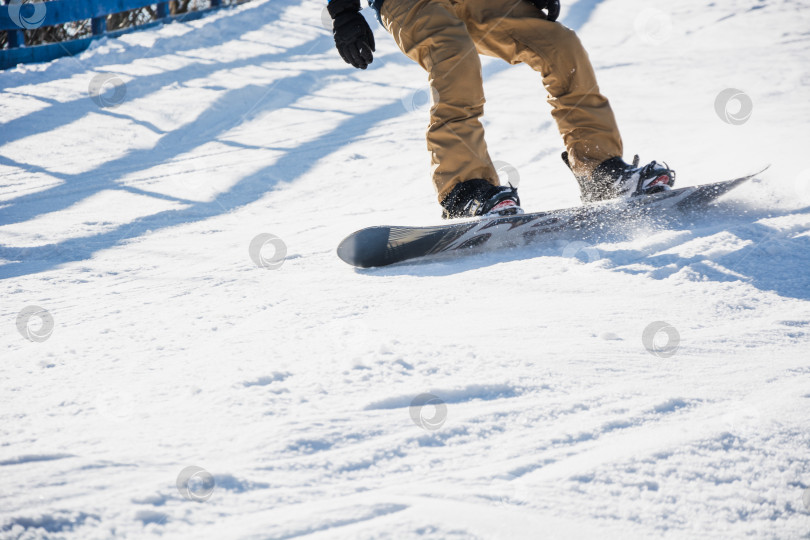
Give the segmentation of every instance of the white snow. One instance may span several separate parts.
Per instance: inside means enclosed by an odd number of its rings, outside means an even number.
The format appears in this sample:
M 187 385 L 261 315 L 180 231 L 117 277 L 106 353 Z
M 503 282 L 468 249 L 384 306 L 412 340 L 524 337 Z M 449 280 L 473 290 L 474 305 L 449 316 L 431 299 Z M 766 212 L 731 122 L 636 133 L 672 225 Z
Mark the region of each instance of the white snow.
M 99 42 L 80 56 L 0 72 L 0 323 L 0 538 L 652 538 L 800 538 L 810 530 L 810 398 L 810 138 L 810 6 L 804 0 L 684 0 L 582 0 L 563 2 L 562 21 L 579 31 L 619 119 L 628 155 L 668 161 L 678 172 L 679 187 L 730 178 L 773 164 L 760 180 L 737 189 L 706 216 L 565 235 L 528 247 L 454 260 L 355 271 L 336 258 L 335 247 L 350 232 L 369 225 L 439 223 L 423 138 L 427 115 L 426 75 L 401 54 L 369 12 L 379 48 L 369 71 L 355 71 L 341 61 L 321 20 L 323 3 L 308 0 L 259 0 L 185 24 L 176 23 Z M 491 155 L 518 171 L 524 207 L 539 210 L 578 205 L 577 185 L 559 158 L 561 145 L 536 73 L 486 58 L 487 126 Z M 258 267 L 248 252 L 251 240 L 264 232 L 283 239 L 288 256 L 277 270 Z M 738 125 L 722 121 L 714 100 L 726 88 L 740 89 L 753 103 L 752 116 Z M 36 316 L 18 331 L 18 316 L 29 305 L 46 310 L 55 320 L 51 335 Z M 98 75 L 109 76 L 101 108 L 86 90 Z M 191 465 L 204 470 L 179 488 L 178 475 Z M 420 411 L 408 406 L 423 393 L 436 396 Z M 733 101 L 727 114 L 745 112 Z

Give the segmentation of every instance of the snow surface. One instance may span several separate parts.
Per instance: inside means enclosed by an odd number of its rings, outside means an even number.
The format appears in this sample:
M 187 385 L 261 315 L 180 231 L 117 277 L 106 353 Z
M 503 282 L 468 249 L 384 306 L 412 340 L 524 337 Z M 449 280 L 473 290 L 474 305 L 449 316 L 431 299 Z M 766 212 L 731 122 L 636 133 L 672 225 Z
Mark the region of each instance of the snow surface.
M 374 21 L 379 51 L 369 71 L 356 71 L 342 63 L 322 22 L 322 3 L 311 0 L 259 0 L 185 24 L 177 23 L 99 42 L 80 56 L 0 72 L 0 288 L 0 538 L 665 538 L 809 538 L 810 529 L 810 225 L 810 4 L 801 0 L 572 0 L 563 3 L 563 21 L 580 32 L 621 125 L 629 158 L 664 159 L 677 169 L 680 187 L 730 178 L 773 164 L 767 174 L 727 196 L 711 214 L 563 236 L 537 245 L 462 259 L 357 271 L 340 262 L 333 251 L 343 236 L 366 225 L 439 223 L 424 147 L 426 78 Z M 484 63 L 488 104 L 486 124 L 492 156 L 517 171 L 525 208 L 536 211 L 578 204 L 577 186 L 559 158 L 561 146 L 536 73 L 489 58 Z M 251 239 L 266 232 L 283 239 L 288 256 L 276 270 L 257 266 L 248 252 Z M 742 90 L 754 107 L 748 121 L 728 124 L 715 109 L 716 96 L 728 88 Z M 641 336 L 656 321 L 668 322 L 648 351 Z M 46 313 L 16 327 L 29 306 Z M 425 393 L 435 396 L 421 411 L 410 403 Z M 99 99 L 87 89 L 112 77 L 106 88 Z M 667 330 L 680 336 L 677 351 L 666 347 Z M 729 104 L 730 119 L 743 113 L 739 99 Z M 183 494 L 176 485 L 195 472 Z

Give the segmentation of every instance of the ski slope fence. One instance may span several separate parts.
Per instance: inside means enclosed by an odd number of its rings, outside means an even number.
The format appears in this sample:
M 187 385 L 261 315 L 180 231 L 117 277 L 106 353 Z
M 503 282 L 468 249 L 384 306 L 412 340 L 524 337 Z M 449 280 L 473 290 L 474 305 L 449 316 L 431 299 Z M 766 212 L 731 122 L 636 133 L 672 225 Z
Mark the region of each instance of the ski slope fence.
M 169 8 L 169 2 L 157 2 L 146 0 L 56 0 L 44 2 L 29 2 L 25 0 L 11 0 L 8 5 L 0 5 L 0 33 L 5 32 L 7 36 L 7 48 L 0 50 L 0 69 L 6 69 L 21 63 L 46 62 L 63 56 L 74 55 L 86 49 L 94 39 L 104 36 L 115 36 L 176 20 L 194 20 L 209 12 L 224 6 L 223 0 L 207 0 L 208 7 L 183 13 L 172 15 Z M 25 47 L 25 31 L 83 21 L 90 20 L 91 35 L 75 39 Z M 107 16 L 151 6 L 155 15 L 154 20 L 146 23 L 113 31 L 107 31 Z

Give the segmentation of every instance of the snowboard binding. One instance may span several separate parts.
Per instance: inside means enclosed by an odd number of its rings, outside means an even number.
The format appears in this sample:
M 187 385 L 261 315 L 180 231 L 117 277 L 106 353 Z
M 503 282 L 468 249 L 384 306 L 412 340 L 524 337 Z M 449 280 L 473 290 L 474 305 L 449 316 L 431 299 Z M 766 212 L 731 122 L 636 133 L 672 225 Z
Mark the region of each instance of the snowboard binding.
M 619 157 L 610 158 L 598 166 L 590 176 L 575 176 L 579 184 L 583 203 L 595 202 L 622 197 L 633 197 L 652 194 L 671 190 L 675 181 L 675 173 L 667 164 L 654 161 L 639 167 L 639 156 L 635 154 L 633 164 L 628 164 Z M 562 159 L 573 173 L 567 152 L 562 152 Z

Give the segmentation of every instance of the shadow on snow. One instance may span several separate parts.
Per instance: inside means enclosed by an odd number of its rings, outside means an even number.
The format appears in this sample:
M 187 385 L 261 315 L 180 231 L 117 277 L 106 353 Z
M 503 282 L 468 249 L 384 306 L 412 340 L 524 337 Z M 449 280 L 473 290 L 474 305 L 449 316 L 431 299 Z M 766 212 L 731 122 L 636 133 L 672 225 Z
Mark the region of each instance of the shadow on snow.
M 765 209 L 746 209 L 732 202 L 720 203 L 715 208 L 687 215 L 671 210 L 654 217 L 611 223 L 603 223 L 567 232 L 555 233 L 524 246 L 498 249 L 488 252 L 456 256 L 451 255 L 402 263 L 385 268 L 356 270 L 370 276 L 410 275 L 420 277 L 451 275 L 513 261 L 547 257 L 563 257 L 563 252 L 570 242 L 582 242 L 598 250 L 598 258 L 591 262 L 585 249 L 572 256 L 583 263 L 598 264 L 607 270 L 642 275 L 655 279 L 666 279 L 685 270 L 692 273 L 684 278 L 693 281 L 709 280 L 719 282 L 743 281 L 763 291 L 772 291 L 784 297 L 810 300 L 810 275 L 805 270 L 810 267 L 810 237 L 802 230 L 778 230 L 758 222 L 763 219 L 783 216 L 810 214 L 810 207 L 792 211 L 777 211 Z M 678 247 L 690 242 L 708 242 L 711 237 L 726 232 L 733 234 L 739 247 L 728 249 L 719 246 L 717 255 L 694 254 L 687 255 L 674 252 Z M 619 243 L 664 230 L 679 233 L 650 247 L 630 248 L 605 245 Z
M 349 68 L 341 70 L 306 72 L 280 80 L 274 86 L 293 88 L 295 92 L 283 92 L 269 100 L 267 88 L 251 85 L 229 91 L 214 102 L 192 123 L 167 133 L 146 122 L 130 117 L 131 121 L 163 135 L 154 148 L 133 150 L 92 170 L 77 174 L 66 174 L 19 162 L 0 156 L 0 164 L 21 168 L 32 173 L 42 172 L 64 181 L 57 185 L 6 201 L 0 219 L 0 225 L 25 222 L 41 215 L 63 210 L 104 190 L 123 190 L 183 203 L 186 207 L 152 214 L 95 235 L 68 239 L 58 243 L 26 248 L 0 247 L 0 258 L 12 261 L 0 266 L 0 278 L 9 278 L 52 269 L 64 263 L 89 259 L 94 253 L 140 236 L 146 232 L 197 221 L 223 214 L 259 199 L 275 187 L 279 180 L 293 181 L 309 170 L 317 162 L 383 122 L 406 113 L 399 101 L 393 101 L 369 111 L 352 116 L 327 133 L 285 152 L 275 163 L 240 179 L 236 184 L 209 202 L 192 201 L 144 191 L 117 183 L 120 178 L 130 173 L 163 164 L 206 143 L 214 141 L 233 146 L 248 147 L 234 142 L 218 141 L 218 137 L 244 122 L 243 114 L 257 115 L 291 105 L 296 96 L 311 93 L 324 86 L 329 75 L 345 74 Z M 333 47 L 331 36 L 325 34 L 303 44 L 279 53 L 267 54 L 220 63 L 197 63 L 171 71 L 137 77 L 127 84 L 127 100 L 142 98 L 164 87 L 168 78 L 174 83 L 181 83 L 207 76 L 216 72 L 283 60 L 295 55 L 324 54 Z M 127 117 L 113 111 L 100 109 L 86 96 L 67 102 L 48 100 L 49 106 L 4 124 L 0 144 L 66 126 L 90 113 Z M 600 0 L 580 0 L 570 7 L 566 21 L 575 31 L 585 24 Z M 145 57 L 155 54 L 140 46 L 132 46 L 122 53 L 112 52 L 89 59 L 88 68 L 120 61 L 141 49 Z M 249 25 L 242 29 L 255 30 L 279 18 L 280 10 L 265 6 L 273 17 L 258 17 L 249 10 L 235 16 Z M 63 67 L 72 59 L 63 59 L 45 69 L 45 76 L 52 79 L 70 75 Z M 161 50 L 168 44 L 184 45 L 184 35 L 157 39 L 155 49 Z M 485 67 L 486 77 L 508 68 L 508 64 L 499 63 Z M 397 53 L 394 58 L 378 58 L 401 63 L 407 61 Z M 257 99 L 258 103 L 246 112 L 241 108 Z

